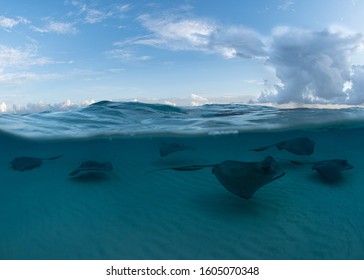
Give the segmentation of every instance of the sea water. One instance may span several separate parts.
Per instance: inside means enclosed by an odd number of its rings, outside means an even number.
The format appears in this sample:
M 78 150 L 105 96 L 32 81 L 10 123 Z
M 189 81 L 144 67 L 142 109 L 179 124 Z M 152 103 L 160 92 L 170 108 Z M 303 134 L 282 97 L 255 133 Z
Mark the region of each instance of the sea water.
M 337 109 L 279 109 L 271 107 L 235 104 L 192 107 L 180 107 L 157 104 L 110 102 L 103 101 L 84 108 L 61 112 L 52 111 L 30 114 L 0 114 L 0 179 L 0 259 L 364 259 L 364 152 L 362 147 L 364 138 L 364 110 L 359 108 Z M 265 185 L 257 191 L 251 199 L 243 199 L 229 192 L 217 179 L 208 167 L 191 171 L 180 171 L 167 168 L 194 165 L 215 165 L 227 160 L 247 162 L 259 162 L 271 155 L 284 170 L 285 175 Z M 355 168 L 343 171 L 337 179 L 331 181 L 320 177 L 310 164 L 296 165 L 289 160 L 312 162 L 329 159 L 345 159 Z M 281 142 L 296 137 L 307 137 L 316 142 L 313 155 L 298 155 L 272 147 L 260 152 L 251 151 L 255 148 Z M 112 164 L 113 170 L 81 172 L 81 176 L 70 176 L 71 172 L 87 161 L 108 162 Z M 9 163 L 20 157 L 42 158 L 41 164 L 27 170 L 17 170 Z M 175 143 L 191 148 L 162 156 L 159 151 L 161 146 Z M 56 156 L 62 156 L 58 159 L 46 160 Z

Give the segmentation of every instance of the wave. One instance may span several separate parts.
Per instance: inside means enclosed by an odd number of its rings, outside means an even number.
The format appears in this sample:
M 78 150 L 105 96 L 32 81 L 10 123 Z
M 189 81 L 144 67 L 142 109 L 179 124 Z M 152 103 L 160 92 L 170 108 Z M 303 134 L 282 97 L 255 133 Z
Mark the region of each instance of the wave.
M 49 110 L 37 113 L 17 114 L 0 114 L 0 129 L 4 132 L 32 138 L 76 138 L 102 136 L 147 136 L 168 134 L 172 135 L 231 134 L 235 133 L 302 129 L 327 130 L 364 125 L 364 108 L 326 109 L 305 108 L 287 109 L 256 105 L 230 104 L 211 104 L 199 106 L 174 106 L 162 104 L 152 104 L 137 102 L 121 102 L 101 101 L 82 108 L 76 108 L 66 111 Z

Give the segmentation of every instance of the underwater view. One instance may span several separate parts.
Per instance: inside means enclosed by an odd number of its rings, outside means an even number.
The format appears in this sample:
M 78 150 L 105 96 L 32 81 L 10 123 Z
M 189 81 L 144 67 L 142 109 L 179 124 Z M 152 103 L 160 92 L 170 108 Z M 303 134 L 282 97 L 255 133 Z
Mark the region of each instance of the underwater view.
M 28 114 L 0 114 L 0 143 L 1 147 L 0 170 L 2 181 L 0 189 L 0 218 L 1 224 L 0 259 L 118 259 L 169 259 L 174 260 L 197 259 L 293 259 L 364 259 L 364 175 L 363 171 L 364 112 L 363 108 L 333 109 L 281 109 L 265 106 L 242 105 L 238 104 L 183 107 L 155 104 L 101 101 L 83 108 L 66 111 L 50 111 Z

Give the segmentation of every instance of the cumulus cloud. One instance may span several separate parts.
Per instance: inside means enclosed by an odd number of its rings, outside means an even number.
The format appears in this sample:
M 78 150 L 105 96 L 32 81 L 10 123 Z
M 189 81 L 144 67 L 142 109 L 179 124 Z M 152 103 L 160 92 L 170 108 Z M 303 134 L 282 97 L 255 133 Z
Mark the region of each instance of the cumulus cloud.
M 273 70 L 278 81 L 272 88 L 268 88 L 258 97 L 258 102 L 266 102 L 279 104 L 286 103 L 355 104 L 364 103 L 364 99 L 362 89 L 364 85 L 364 66 L 352 66 L 351 57 L 364 45 L 363 35 L 337 27 L 333 27 L 320 31 L 316 31 L 287 27 L 279 27 L 274 29 L 269 39 L 264 40 L 262 36 L 253 30 L 243 26 L 222 26 L 208 19 L 196 18 L 186 15 L 165 13 L 159 16 L 145 14 L 138 17 L 139 21 L 150 34 L 125 40 L 117 43 L 119 47 L 138 44 L 146 45 L 174 50 L 188 50 L 217 53 L 229 59 L 239 57 L 250 59 L 261 59 L 266 61 L 266 65 Z M 281 11 L 292 10 L 294 1 L 286 1 L 278 7 Z
M 0 112 L 2 113 L 7 112 L 7 106 L 5 102 L 1 102 L 0 105 Z
M 208 98 L 195 94 L 191 94 L 191 105 L 194 106 L 199 106 L 204 104 L 208 104 L 209 102 Z
M 362 102 L 363 98 L 358 91 L 358 82 L 363 82 L 363 67 L 352 68 L 350 59 L 353 54 L 363 43 L 363 36 L 357 33 L 353 33 L 340 29 L 334 28 L 318 32 L 291 28 L 280 28 L 275 30 L 269 50 L 269 57 L 267 64 L 273 68 L 277 77 L 281 81 L 275 85 L 275 91 L 268 91 L 262 93 L 258 100 L 259 102 L 286 103 L 292 102 L 303 103 L 353 103 Z M 351 89 L 345 89 L 344 85 L 350 83 Z
M 350 104 L 364 104 L 364 65 L 358 65 L 352 67 L 351 75 L 350 84 L 349 88 L 345 91 L 348 96 L 347 103 Z

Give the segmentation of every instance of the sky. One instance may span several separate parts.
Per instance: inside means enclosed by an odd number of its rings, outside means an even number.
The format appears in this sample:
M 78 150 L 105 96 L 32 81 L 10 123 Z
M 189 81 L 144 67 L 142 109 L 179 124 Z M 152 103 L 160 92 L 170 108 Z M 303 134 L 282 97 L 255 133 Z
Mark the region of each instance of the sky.
M 171 104 L 196 105 L 208 103 L 250 102 L 276 104 L 339 104 L 356 105 L 364 103 L 364 26 L 363 22 L 364 0 L 259 0 L 255 1 L 239 0 L 210 1 L 204 0 L 166 1 L 64 0 L 45 1 L 34 0 L 0 1 L 0 112 L 20 111 L 29 108 L 41 108 L 45 106 L 68 107 L 83 105 L 102 100 L 126 101 L 133 100 Z

